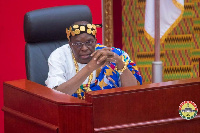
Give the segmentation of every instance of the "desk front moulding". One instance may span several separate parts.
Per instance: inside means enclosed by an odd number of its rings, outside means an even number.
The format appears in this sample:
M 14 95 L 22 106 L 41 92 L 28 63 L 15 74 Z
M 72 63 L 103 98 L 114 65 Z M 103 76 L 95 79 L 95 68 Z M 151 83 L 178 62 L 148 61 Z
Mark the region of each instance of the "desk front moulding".
M 180 80 L 150 84 L 119 88 L 97 91 L 86 93 L 86 100 L 81 100 L 70 96 L 25 79 L 13 81 L 4 82 L 3 90 L 4 92 L 4 105 L 2 109 L 4 112 L 4 117 L 5 133 L 109 133 L 169 133 L 200 133 L 200 116 L 198 112 L 196 117 L 190 120 L 186 120 L 180 117 L 179 112 L 179 105 L 184 101 L 193 101 L 200 109 L 200 78 L 193 78 L 195 79 Z

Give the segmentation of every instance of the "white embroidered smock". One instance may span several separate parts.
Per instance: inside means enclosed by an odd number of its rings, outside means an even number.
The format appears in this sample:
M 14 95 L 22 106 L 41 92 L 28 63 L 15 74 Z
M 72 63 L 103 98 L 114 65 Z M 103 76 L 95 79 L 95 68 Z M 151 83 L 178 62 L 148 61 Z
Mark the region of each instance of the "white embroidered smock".
M 58 48 L 54 51 L 53 51 L 48 59 L 48 63 L 49 67 L 48 77 L 45 83 L 49 88 L 53 88 L 56 86 L 58 86 L 63 83 L 67 81 L 73 77 L 76 73 L 75 65 L 73 60 L 71 48 L 70 48 L 69 44 L 66 44 Z M 93 78 L 91 82 L 92 83 L 94 83 L 96 78 L 96 71 L 97 70 L 93 71 Z M 79 71 L 88 64 L 84 64 L 78 63 L 79 69 Z M 83 83 L 83 84 L 87 84 L 88 82 L 88 76 Z

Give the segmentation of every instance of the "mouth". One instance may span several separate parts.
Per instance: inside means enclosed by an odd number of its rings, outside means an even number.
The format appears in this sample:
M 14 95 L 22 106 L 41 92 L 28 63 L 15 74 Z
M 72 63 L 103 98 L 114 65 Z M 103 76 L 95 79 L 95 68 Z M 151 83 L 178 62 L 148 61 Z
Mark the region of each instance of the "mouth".
M 90 54 L 86 54 L 85 55 L 81 55 L 79 56 L 83 59 L 88 59 L 90 56 Z

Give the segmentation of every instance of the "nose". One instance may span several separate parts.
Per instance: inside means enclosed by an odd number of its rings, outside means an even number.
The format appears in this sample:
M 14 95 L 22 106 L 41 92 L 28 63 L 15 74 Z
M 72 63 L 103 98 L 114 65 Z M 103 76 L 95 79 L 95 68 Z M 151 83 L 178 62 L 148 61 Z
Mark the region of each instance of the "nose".
M 84 51 L 88 50 L 88 48 L 84 43 L 81 48 L 82 51 Z

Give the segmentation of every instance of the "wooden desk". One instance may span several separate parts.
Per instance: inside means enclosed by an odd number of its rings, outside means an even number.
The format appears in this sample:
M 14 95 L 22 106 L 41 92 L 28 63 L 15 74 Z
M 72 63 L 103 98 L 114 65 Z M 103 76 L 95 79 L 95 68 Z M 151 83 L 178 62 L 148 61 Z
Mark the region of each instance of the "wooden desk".
M 199 109 L 200 107 L 200 78 L 194 78 L 196 79 L 181 80 L 136 86 L 89 92 L 86 96 L 86 100 L 80 100 L 71 96 L 55 91 L 33 82 L 26 80 L 9 81 L 4 83 L 4 108 L 3 106 L 4 115 L 5 133 L 20 133 L 24 132 L 31 133 L 81 133 L 104 132 L 127 133 L 134 133 L 132 132 L 141 133 L 161 133 L 170 132 L 178 133 L 176 132 L 186 133 L 190 132 L 195 133 L 200 132 L 200 115 L 197 115 L 193 120 L 185 120 L 180 117 L 178 111 L 180 103 L 184 101 L 194 101 Z

